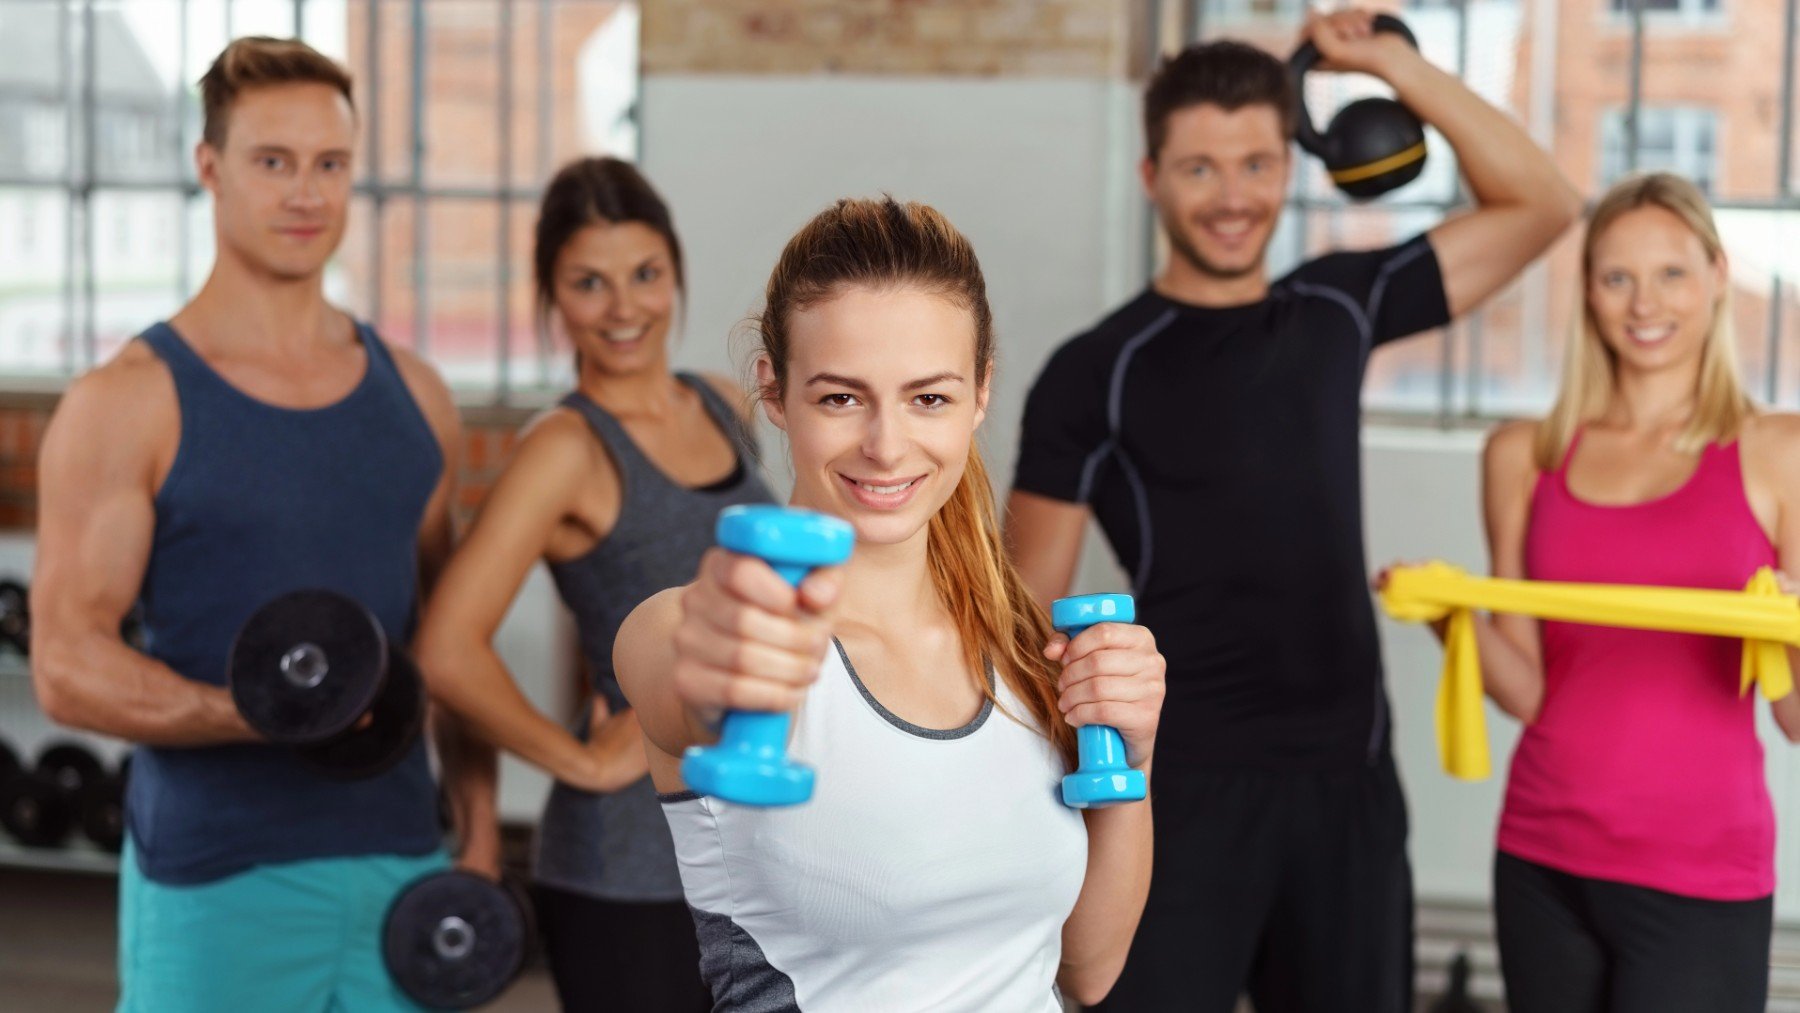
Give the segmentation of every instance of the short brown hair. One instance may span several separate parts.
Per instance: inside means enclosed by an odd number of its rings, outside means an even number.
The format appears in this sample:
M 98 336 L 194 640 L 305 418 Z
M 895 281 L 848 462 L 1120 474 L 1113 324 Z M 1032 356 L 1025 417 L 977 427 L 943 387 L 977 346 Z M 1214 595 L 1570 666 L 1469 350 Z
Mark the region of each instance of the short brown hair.
M 233 41 L 222 51 L 199 81 L 203 114 L 203 140 L 216 148 L 224 144 L 229 110 L 243 91 L 259 87 L 291 83 L 319 83 L 334 87 L 355 108 L 350 74 L 338 63 L 298 39 L 281 39 L 264 36 L 246 36 Z
M 1293 85 L 1286 66 L 1273 55 L 1253 45 L 1233 40 L 1220 40 L 1194 44 L 1163 60 L 1147 85 L 1144 101 L 1144 121 L 1148 156 L 1155 160 L 1167 137 L 1168 118 L 1177 111 L 1194 105 L 1214 104 L 1229 112 L 1253 105 L 1272 105 L 1280 119 L 1284 137 L 1293 137 L 1296 111 Z

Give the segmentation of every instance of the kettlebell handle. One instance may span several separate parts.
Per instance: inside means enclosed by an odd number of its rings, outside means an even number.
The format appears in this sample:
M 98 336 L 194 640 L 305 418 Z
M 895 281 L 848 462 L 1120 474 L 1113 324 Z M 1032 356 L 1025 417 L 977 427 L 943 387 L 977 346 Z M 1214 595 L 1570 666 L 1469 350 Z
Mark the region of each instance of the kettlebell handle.
M 1325 140 L 1316 128 L 1306 104 L 1304 81 L 1305 75 L 1316 67 L 1323 57 L 1314 41 L 1308 40 L 1294 52 L 1289 61 L 1289 70 L 1293 85 L 1296 114 L 1295 120 L 1296 140 L 1304 150 L 1329 162 L 1325 147 Z M 1416 38 L 1403 21 L 1389 14 L 1379 13 L 1374 16 L 1372 27 L 1376 33 L 1391 33 L 1401 36 L 1415 51 L 1419 47 Z

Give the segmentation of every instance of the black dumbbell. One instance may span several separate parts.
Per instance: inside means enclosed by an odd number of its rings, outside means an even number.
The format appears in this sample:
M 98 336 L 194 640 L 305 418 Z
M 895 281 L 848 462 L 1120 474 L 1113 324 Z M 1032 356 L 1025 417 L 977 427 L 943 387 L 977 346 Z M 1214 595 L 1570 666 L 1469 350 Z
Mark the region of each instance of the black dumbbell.
M 408 754 L 423 728 L 425 707 L 422 679 L 401 650 L 389 642 L 376 618 L 357 602 L 328 590 L 302 590 L 283 595 L 259 609 L 241 628 L 231 648 L 226 671 L 234 703 L 247 722 L 268 741 L 293 747 L 308 762 L 331 776 L 351 779 L 375 776 L 391 768 Z
M 33 770 L 17 772 L 0 784 L 0 823 L 12 837 L 28 847 L 51 848 L 60 846 L 66 842 L 77 822 L 83 795 L 106 774 L 104 766 L 92 752 L 77 744 L 64 742 L 43 749 Z
M 95 845 L 108 852 L 117 853 L 121 851 L 124 838 L 124 795 L 130 764 L 130 756 L 126 755 L 115 772 L 103 776 L 85 790 L 79 802 L 79 821 L 83 835 Z
M 423 876 L 402 890 L 388 910 L 383 931 L 383 959 L 392 979 L 410 998 L 430 1008 L 457 1010 L 481 1005 L 500 995 L 518 976 L 531 949 L 532 919 L 528 902 L 518 890 L 466 871 L 452 870 Z
M 1426 158 L 1425 132 L 1421 120 L 1401 102 L 1388 98 L 1365 98 L 1349 103 L 1337 112 L 1323 135 L 1315 127 L 1306 105 L 1304 78 L 1322 59 L 1317 46 L 1309 40 L 1294 53 L 1289 62 L 1296 102 L 1296 138 L 1301 148 L 1323 161 L 1334 183 L 1347 195 L 1357 199 L 1370 199 L 1409 183 L 1421 174 Z M 1404 23 L 1391 15 L 1377 14 L 1373 23 L 1373 31 L 1398 34 L 1417 50 L 1416 39 Z
M 36 762 L 37 771 L 48 776 L 71 798 L 79 797 L 91 786 L 107 776 L 106 766 L 94 752 L 79 744 L 65 741 L 49 745 L 41 751 Z
M 52 848 L 60 846 L 67 840 L 75 819 L 74 806 L 53 779 L 34 771 L 21 771 L 0 784 L 0 824 L 18 843 L 35 848 Z
M 5 740 L 0 739 L 0 782 L 4 781 L 21 770 L 22 766 L 18 755 Z
M 22 655 L 29 654 L 30 622 L 28 588 L 16 580 L 0 580 L 0 644 L 10 648 Z

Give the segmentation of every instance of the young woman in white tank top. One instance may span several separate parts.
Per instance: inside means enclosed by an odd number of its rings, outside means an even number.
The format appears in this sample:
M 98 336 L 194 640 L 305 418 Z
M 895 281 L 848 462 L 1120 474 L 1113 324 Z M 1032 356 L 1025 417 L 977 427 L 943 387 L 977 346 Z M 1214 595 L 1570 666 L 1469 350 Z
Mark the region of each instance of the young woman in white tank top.
M 1164 664 L 1147 629 L 1113 622 L 1090 628 L 1071 643 L 1055 633 L 1003 555 L 988 479 L 973 439 L 986 410 L 994 351 L 991 319 L 979 266 L 966 239 L 930 207 L 884 200 L 840 200 L 790 240 L 768 284 L 756 376 L 765 412 L 788 435 L 795 475 L 792 504 L 843 517 L 855 527 L 856 551 L 845 567 L 815 572 L 795 590 L 761 560 L 711 549 L 692 584 L 654 596 L 628 618 L 615 643 L 615 668 L 638 713 L 701 941 L 701 969 L 720 1011 L 881 1010 L 1060 1011 L 1060 995 L 1091 1004 L 1106 995 L 1122 966 L 1146 897 L 1151 867 L 1151 815 L 1147 802 L 1077 812 L 1062 805 L 1057 786 L 1073 760 L 1073 725 L 1104 724 L 1119 728 L 1131 766 L 1148 772 L 1163 693 Z M 712 741 L 725 709 L 794 712 L 790 755 L 817 768 L 817 787 L 809 803 L 775 810 L 737 806 L 685 790 L 678 763 L 686 747 Z

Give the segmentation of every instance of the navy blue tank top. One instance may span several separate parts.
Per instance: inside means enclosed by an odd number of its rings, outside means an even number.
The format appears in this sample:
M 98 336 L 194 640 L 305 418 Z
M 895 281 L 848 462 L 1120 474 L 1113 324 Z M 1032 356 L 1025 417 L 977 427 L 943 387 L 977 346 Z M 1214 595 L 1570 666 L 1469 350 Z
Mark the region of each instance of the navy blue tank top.
M 156 496 L 154 537 L 140 597 L 148 653 L 188 679 L 223 686 L 229 647 L 240 624 L 263 603 L 293 589 L 316 587 L 339 591 L 365 604 L 399 643 L 410 637 L 416 609 L 418 528 L 444 465 L 440 445 L 381 340 L 363 324 L 356 329 L 366 353 L 366 373 L 349 395 L 317 409 L 286 409 L 252 398 L 220 377 L 168 324 L 156 324 L 140 336 L 171 370 L 179 403 L 181 433 L 175 461 Z M 281 746 L 249 744 L 196 748 L 137 748 L 128 789 L 126 821 L 143 874 L 156 882 L 187 884 L 211 881 L 257 866 L 315 858 L 383 854 L 424 854 L 441 845 L 435 789 L 422 740 L 405 760 L 381 776 L 347 783 L 323 776 Z

